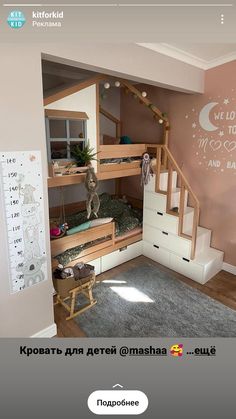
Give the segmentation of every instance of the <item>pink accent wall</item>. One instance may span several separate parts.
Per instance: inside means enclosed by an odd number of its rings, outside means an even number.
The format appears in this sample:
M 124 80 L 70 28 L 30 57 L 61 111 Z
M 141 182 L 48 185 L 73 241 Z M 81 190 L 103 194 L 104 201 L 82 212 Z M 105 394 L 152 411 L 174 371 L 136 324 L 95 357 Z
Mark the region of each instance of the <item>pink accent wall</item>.
M 225 262 L 236 265 L 236 120 L 236 61 L 206 71 L 205 78 L 205 94 L 189 94 L 174 92 L 150 86 L 138 86 L 142 90 L 147 91 L 149 98 L 163 111 L 168 113 L 171 125 L 170 138 L 170 149 L 182 169 L 199 200 L 201 209 L 200 225 L 212 230 L 212 246 L 225 252 Z M 155 124 L 147 113 L 149 111 L 129 97 L 122 95 L 121 102 L 121 114 L 123 125 L 123 133 L 130 136 L 134 142 L 140 139 L 149 142 L 155 141 L 156 135 Z M 123 192 L 137 197 L 143 195 L 139 185 L 140 179 L 129 178 L 123 185 Z M 135 119 L 136 106 L 140 108 Z

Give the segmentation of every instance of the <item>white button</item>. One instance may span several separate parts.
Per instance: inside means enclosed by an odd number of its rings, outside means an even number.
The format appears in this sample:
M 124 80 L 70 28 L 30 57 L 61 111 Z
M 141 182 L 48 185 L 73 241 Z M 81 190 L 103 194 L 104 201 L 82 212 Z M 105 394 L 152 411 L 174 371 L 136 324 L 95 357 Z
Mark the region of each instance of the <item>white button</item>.
M 107 390 L 105 391 L 96 391 L 91 394 L 88 399 L 88 406 L 90 410 L 95 414 L 100 415 L 138 415 L 144 413 L 148 406 L 148 398 L 143 392 L 134 390 Z

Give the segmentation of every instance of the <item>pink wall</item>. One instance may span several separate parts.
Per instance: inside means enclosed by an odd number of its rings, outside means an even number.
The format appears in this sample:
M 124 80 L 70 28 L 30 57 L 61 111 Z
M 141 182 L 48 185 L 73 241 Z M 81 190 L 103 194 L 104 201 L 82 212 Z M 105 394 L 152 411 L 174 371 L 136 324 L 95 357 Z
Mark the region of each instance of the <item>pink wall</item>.
M 200 202 L 201 210 L 200 225 L 212 230 L 212 246 L 225 251 L 225 261 L 236 266 L 236 133 L 236 61 L 206 71 L 205 79 L 205 93 L 201 95 L 188 95 L 183 93 L 173 92 L 149 86 L 145 88 L 153 102 L 163 110 L 168 112 L 171 125 L 170 138 L 170 148 L 175 158 L 181 166 Z M 123 118 L 123 132 L 128 132 L 135 142 L 137 135 L 137 130 L 134 126 L 134 112 L 137 105 L 130 102 L 127 109 L 127 103 L 129 99 L 123 96 L 121 103 L 121 114 Z M 154 138 L 153 122 L 147 122 L 146 111 L 143 106 L 139 105 L 141 109 L 138 114 L 137 126 L 148 136 L 147 141 Z M 139 184 L 130 178 L 123 192 L 135 191 L 136 196 L 141 193 Z

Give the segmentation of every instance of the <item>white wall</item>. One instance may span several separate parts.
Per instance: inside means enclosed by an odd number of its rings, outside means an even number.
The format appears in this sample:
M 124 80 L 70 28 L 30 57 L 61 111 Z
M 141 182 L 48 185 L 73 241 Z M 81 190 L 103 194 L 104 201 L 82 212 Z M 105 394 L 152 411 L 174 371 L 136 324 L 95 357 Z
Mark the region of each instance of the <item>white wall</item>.
M 40 54 L 37 48 L 29 52 L 27 48 L 18 48 L 12 43 L 5 46 L 0 44 L 1 68 L 0 89 L 1 93 L 0 98 L 1 129 L 0 144 L 0 151 L 33 150 L 40 150 L 42 154 L 43 170 L 43 195 L 45 211 L 45 217 L 44 221 L 47 237 L 49 237 L 48 226 L 47 174 L 47 162 L 45 142 L 45 132 Z M 54 325 L 51 272 L 50 265 L 50 249 L 49 240 L 47 240 L 47 250 L 48 266 L 47 279 L 40 283 L 15 294 L 10 294 L 9 280 L 7 238 L 5 228 L 2 227 L 0 245 L 1 274 L 0 287 L 0 337 L 29 337 L 42 330 Z M 0 219 L 4 220 L 3 199 L 0 195 Z
M 87 137 L 89 141 L 91 147 L 93 147 L 95 152 L 97 151 L 97 131 L 96 108 L 96 85 L 94 84 L 82 90 L 50 104 L 44 108 L 51 109 L 73 111 L 85 112 L 88 116 L 87 125 Z M 93 160 L 92 164 L 96 170 L 97 166 L 97 162 Z

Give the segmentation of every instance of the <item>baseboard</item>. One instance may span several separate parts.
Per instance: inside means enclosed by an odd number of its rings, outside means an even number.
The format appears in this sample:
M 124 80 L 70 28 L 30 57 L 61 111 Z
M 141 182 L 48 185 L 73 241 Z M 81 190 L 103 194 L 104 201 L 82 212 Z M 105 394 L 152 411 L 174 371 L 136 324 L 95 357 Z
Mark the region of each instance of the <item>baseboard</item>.
M 55 323 L 53 323 L 53 324 L 46 328 L 42 330 L 31 336 L 33 338 L 51 338 L 57 335 L 57 327 Z
M 226 271 L 235 275 L 236 275 L 236 266 L 229 264 L 225 262 L 223 262 L 222 269 Z

